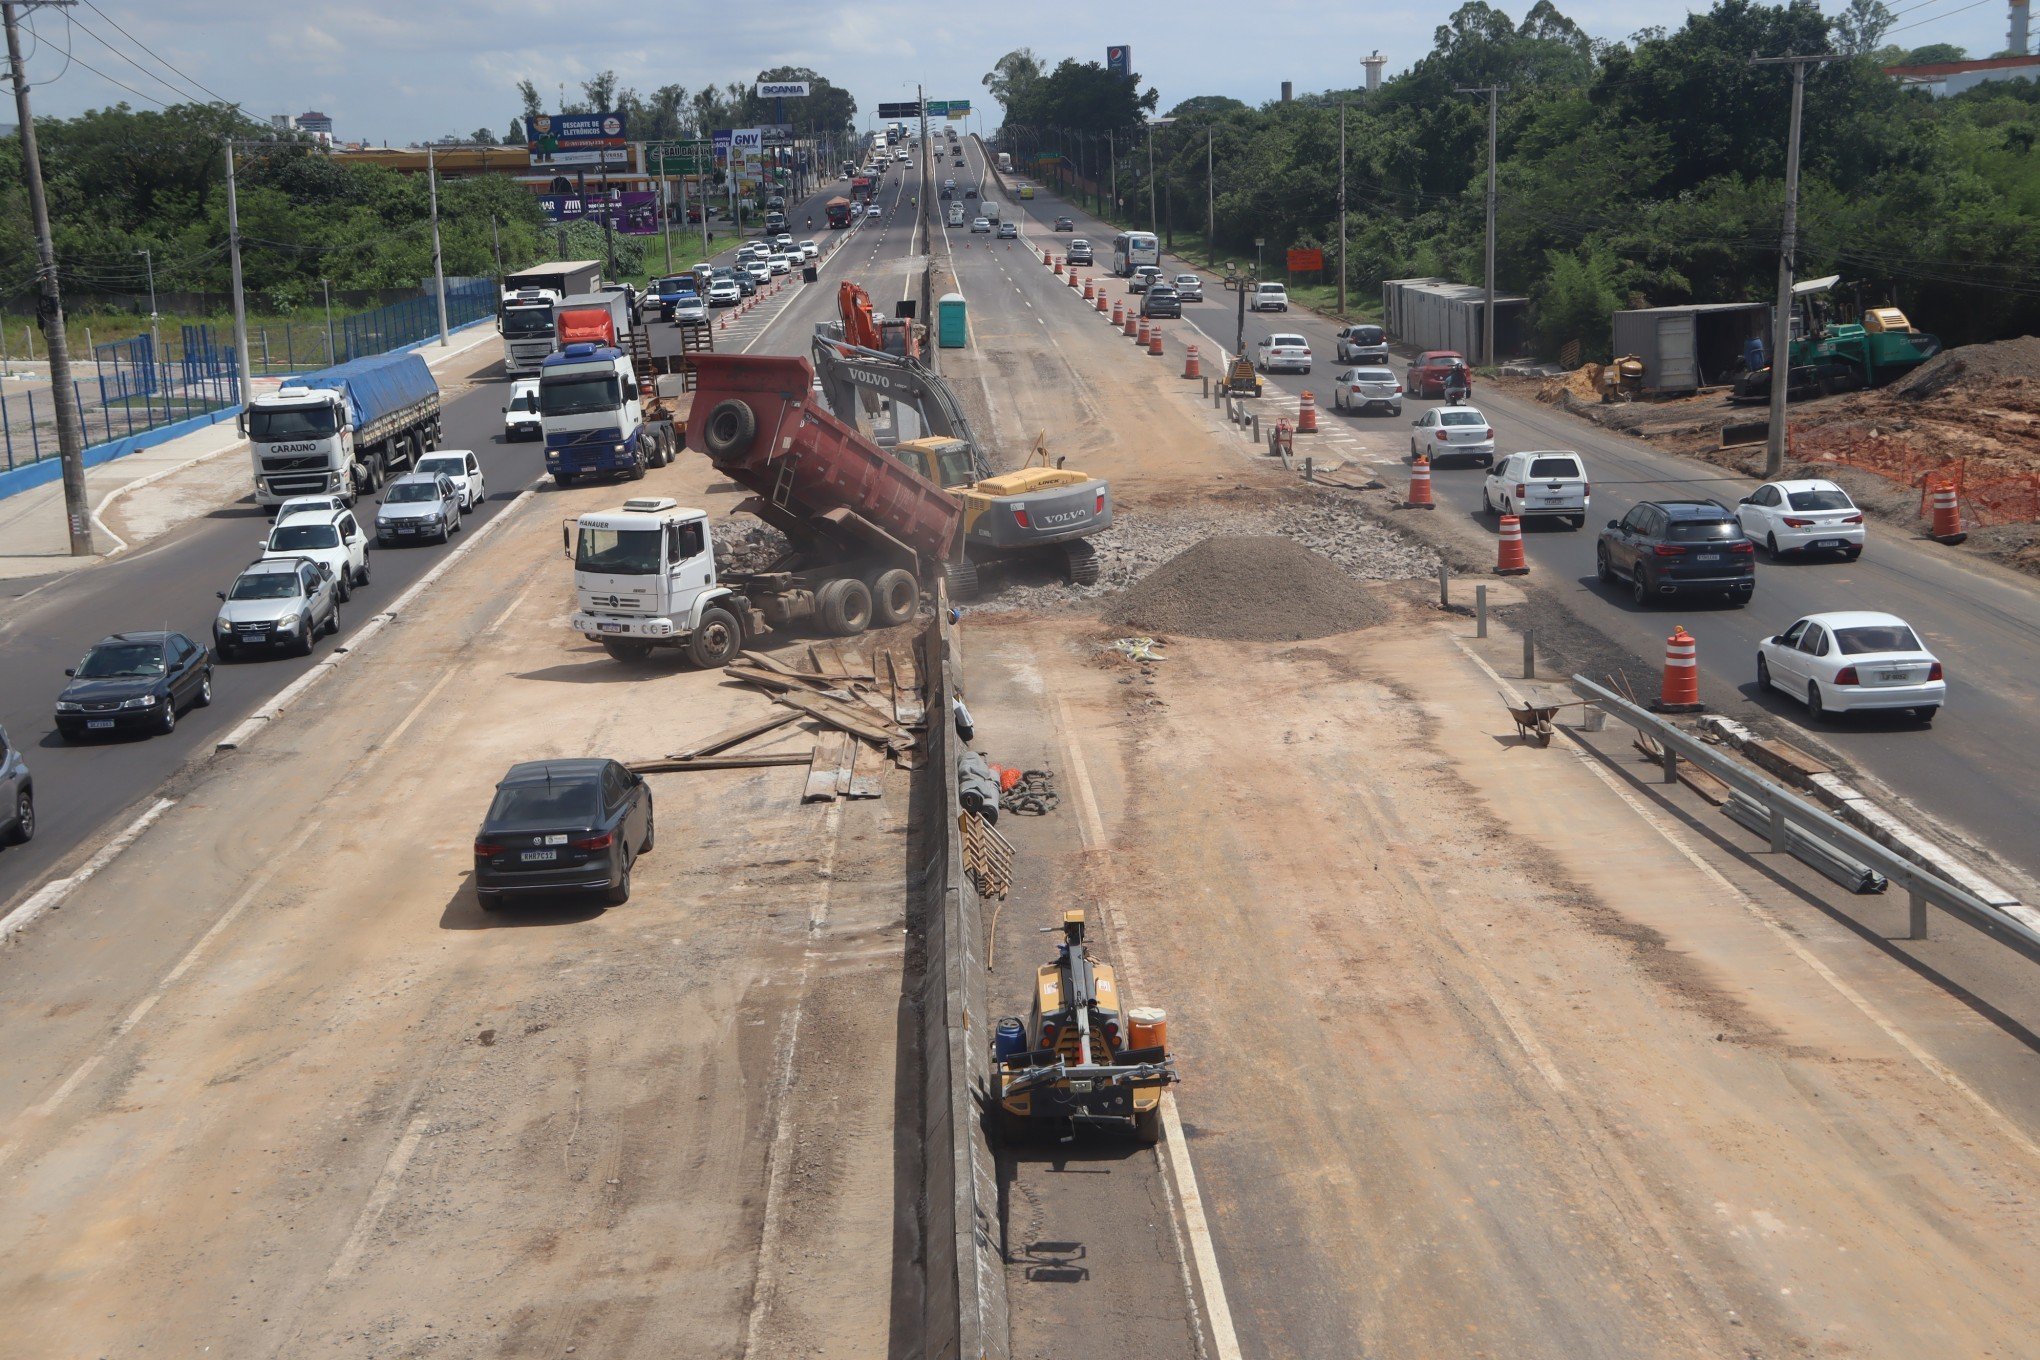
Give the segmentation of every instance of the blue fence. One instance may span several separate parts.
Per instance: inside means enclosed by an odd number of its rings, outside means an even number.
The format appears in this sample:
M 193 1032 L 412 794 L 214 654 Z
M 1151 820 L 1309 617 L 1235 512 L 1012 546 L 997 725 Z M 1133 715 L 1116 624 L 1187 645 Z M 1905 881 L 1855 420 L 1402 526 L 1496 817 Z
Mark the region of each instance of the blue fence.
M 94 375 L 74 378 L 70 395 L 89 448 L 240 404 L 233 345 L 222 342 L 211 325 L 184 325 L 176 336 L 142 336 L 93 346 Z M 427 294 L 335 320 L 330 328 L 323 322 L 256 328 L 249 336 L 251 372 L 299 373 L 355 358 L 387 352 L 438 336 L 437 299 Z M 58 456 L 56 391 L 47 386 L 9 391 L 0 383 L 0 441 L 7 471 Z M 495 315 L 498 295 L 495 281 L 484 278 L 447 279 L 446 301 L 449 330 Z

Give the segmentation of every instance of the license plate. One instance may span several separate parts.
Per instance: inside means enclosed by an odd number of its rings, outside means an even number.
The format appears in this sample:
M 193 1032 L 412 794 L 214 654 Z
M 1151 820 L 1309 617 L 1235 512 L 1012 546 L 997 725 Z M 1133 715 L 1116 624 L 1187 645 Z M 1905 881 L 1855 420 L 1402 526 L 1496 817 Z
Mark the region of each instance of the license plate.
M 1812 546 L 1817 549 L 1838 549 L 1844 546 L 1844 541 L 1839 539 L 1824 539 L 1815 541 Z
M 1906 671 L 1886 671 L 1880 673 L 1879 678 L 1886 681 L 1903 681 L 1910 678 L 1910 673 Z
M 528 850 L 521 852 L 521 860 L 527 863 L 556 861 L 559 851 L 551 849 L 543 850 Z
M 400 534 L 412 534 L 417 533 L 416 526 L 401 526 L 396 530 Z
M 1722 560 L 1720 554 L 1697 554 L 1695 560 L 1699 562 L 1718 562 Z
M 620 623 L 605 623 L 597 624 L 597 631 L 605 633 L 626 633 L 628 626 Z
M 113 719 L 95 719 L 86 721 L 86 728 L 98 730 L 113 728 L 115 724 Z

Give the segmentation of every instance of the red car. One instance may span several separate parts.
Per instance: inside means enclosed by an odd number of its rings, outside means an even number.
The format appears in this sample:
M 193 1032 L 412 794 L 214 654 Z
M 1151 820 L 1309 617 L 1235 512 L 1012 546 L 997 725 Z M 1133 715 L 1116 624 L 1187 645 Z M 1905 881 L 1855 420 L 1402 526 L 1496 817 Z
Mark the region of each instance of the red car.
M 1407 386 L 1410 392 L 1419 397 L 1443 397 L 1445 380 L 1455 367 L 1467 366 L 1467 386 L 1471 389 L 1471 369 L 1462 355 L 1452 351 L 1428 351 L 1421 353 L 1412 363 L 1407 372 Z

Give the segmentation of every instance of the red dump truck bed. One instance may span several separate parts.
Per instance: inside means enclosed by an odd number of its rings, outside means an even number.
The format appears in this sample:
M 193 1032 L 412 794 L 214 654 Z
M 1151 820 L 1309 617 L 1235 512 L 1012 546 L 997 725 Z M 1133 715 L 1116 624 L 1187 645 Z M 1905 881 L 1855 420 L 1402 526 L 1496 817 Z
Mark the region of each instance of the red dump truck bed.
M 817 537 L 852 547 L 874 547 L 890 539 L 933 563 L 950 562 L 958 552 L 963 511 L 955 499 L 825 409 L 815 391 L 813 370 L 805 357 L 703 354 L 692 357 L 696 383 L 686 434 L 687 446 L 709 457 L 727 476 L 754 493 L 758 504 L 747 507 L 791 535 Z

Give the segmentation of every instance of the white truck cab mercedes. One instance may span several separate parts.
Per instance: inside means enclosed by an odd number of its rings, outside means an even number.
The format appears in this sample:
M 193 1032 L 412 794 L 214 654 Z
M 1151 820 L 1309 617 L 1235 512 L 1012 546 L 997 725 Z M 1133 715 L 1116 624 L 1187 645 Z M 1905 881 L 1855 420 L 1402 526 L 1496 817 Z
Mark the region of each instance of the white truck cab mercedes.
M 685 646 L 693 663 L 704 668 L 719 667 L 734 659 L 743 644 L 742 603 L 718 579 L 707 514 L 664 497 L 631 498 L 619 509 L 584 514 L 563 524 L 564 547 L 573 561 L 576 607 L 570 625 L 621 661 L 642 660 L 657 646 Z

